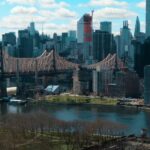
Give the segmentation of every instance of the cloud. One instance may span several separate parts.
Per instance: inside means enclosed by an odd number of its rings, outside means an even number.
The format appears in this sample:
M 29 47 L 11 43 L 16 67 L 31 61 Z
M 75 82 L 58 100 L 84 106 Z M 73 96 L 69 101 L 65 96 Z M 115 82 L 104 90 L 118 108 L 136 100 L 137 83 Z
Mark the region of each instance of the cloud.
M 146 1 L 145 0 L 140 2 L 137 4 L 137 7 L 144 9 L 146 8 Z
M 76 24 L 75 24 L 71 21 L 67 24 L 59 24 L 59 25 L 55 23 L 48 23 L 44 24 L 43 28 L 44 26 L 44 33 L 52 35 L 52 34 L 57 32 L 57 34 L 61 35 L 63 31 L 64 32 L 68 32 L 70 30 L 76 30 Z M 42 32 L 41 29 L 40 32 Z
M 24 17 L 24 15 L 10 15 L 1 19 L 0 26 L 1 29 L 9 30 L 7 29 L 16 30 L 23 29 L 27 27 L 32 20 L 33 20 L 38 24 L 43 24 L 41 23 L 46 22 L 46 19 L 48 19 L 40 16 L 35 15 L 37 16 L 33 16 L 28 14 Z
M 98 18 L 105 19 L 126 19 L 131 18 L 137 16 L 137 15 L 136 13 L 126 9 L 117 8 L 105 7 L 107 8 L 103 8 L 95 11 L 94 16 L 95 18 L 100 19 Z
M 48 8 L 58 8 L 62 7 L 65 8 L 70 6 L 71 5 L 63 1 L 59 2 L 54 1 L 56 0 L 40 0 L 39 2 L 41 7 Z
M 12 15 L 13 14 L 25 14 L 23 15 L 30 14 L 36 14 L 38 12 L 36 8 L 34 7 L 27 7 L 21 6 L 17 6 L 15 7 L 11 10 Z
M 128 3 L 124 1 L 118 0 L 91 0 L 87 3 L 81 4 L 79 4 L 80 7 L 95 6 L 102 6 L 107 7 L 118 6 L 120 6 L 118 7 L 123 6 L 123 7 L 128 6 Z
M 75 21 L 77 15 L 76 12 L 72 11 L 67 8 L 53 9 L 54 10 L 48 9 L 41 9 L 40 7 L 38 11 L 36 7 L 28 7 L 20 6 L 16 6 L 11 10 L 11 14 L 2 18 L 1 17 L 0 28 L 9 31 L 11 30 L 16 31 L 18 30 L 27 28 L 27 27 L 31 21 L 34 21 L 36 24 L 38 30 L 40 30 L 43 23 L 44 24 L 45 30 L 45 31 L 49 33 L 55 32 L 60 33 L 65 31 L 65 32 L 69 29 L 73 29 L 71 28 L 76 27 L 76 24 L 75 23 L 73 27 L 72 21 L 69 26 L 69 22 L 70 21 L 71 21 L 73 17 Z M 65 24 L 65 21 L 67 21 L 68 23 Z M 50 22 L 54 21 L 53 22 L 53 23 Z M 68 20 L 64 20 L 65 19 L 66 19 Z M 60 22 L 57 21 L 59 20 Z M 61 20 L 63 21 L 60 21 Z
M 35 3 L 37 1 L 35 0 L 7 0 L 5 1 L 11 4 L 21 4 L 30 5 Z
M 76 13 L 75 12 L 65 8 L 61 8 L 59 9 L 55 12 L 57 15 L 57 16 L 65 18 L 72 18 L 76 16 Z
M 76 18 L 77 15 L 76 12 L 70 10 L 65 8 L 59 8 L 61 9 L 51 10 L 47 10 L 43 9 L 38 11 L 38 14 L 42 16 L 47 18 L 47 21 L 52 21 L 53 19 L 53 21 L 57 20 L 55 21 L 60 20 L 69 19 Z
M 94 17 L 93 24 L 94 22 L 94 29 L 99 29 L 99 22 L 102 21 L 107 20 L 111 21 L 115 19 L 116 20 L 112 23 L 115 23 L 119 25 L 115 26 L 115 31 L 113 32 L 118 32 L 119 28 L 122 27 L 122 19 L 127 19 L 134 20 L 132 19 L 138 15 L 133 11 L 129 10 L 128 9 L 128 3 L 124 0 L 87 0 L 87 3 L 83 3 L 79 5 L 83 7 L 88 6 L 88 8 L 84 8 L 80 11 L 81 7 L 76 10 L 72 9 L 71 4 L 72 3 L 67 3 L 66 0 L 5 0 L 6 4 L 14 4 L 10 6 L 12 8 L 9 13 L 5 16 L 1 17 L 0 28 L 2 33 L 3 32 L 14 31 L 16 32 L 18 30 L 27 28 L 27 27 L 31 21 L 34 21 L 36 25 L 36 29 L 40 31 L 42 30 L 42 23 L 44 27 L 44 33 L 48 34 L 52 34 L 56 31 L 59 35 L 63 32 L 68 32 L 68 30 L 76 30 L 77 28 L 77 22 L 81 16 L 81 12 L 85 13 L 89 10 L 87 9 L 93 7 L 95 8 Z M 79 10 L 80 14 L 78 12 Z

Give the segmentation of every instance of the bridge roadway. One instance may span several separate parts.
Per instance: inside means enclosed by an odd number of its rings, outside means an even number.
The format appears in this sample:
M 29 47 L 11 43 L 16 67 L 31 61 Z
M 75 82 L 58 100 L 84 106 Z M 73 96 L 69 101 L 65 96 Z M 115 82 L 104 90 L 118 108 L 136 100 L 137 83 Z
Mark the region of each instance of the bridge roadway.
M 73 71 L 80 68 L 81 66 L 81 65 L 70 62 L 59 56 L 55 51 L 56 50 L 52 50 L 51 52 L 44 51 L 44 52 L 41 56 L 34 58 L 17 58 L 9 56 L 6 52 L 3 51 L 3 61 L 1 61 L 3 65 L 1 68 L 3 68 L 2 74 L 0 74 L 1 79 L 0 86 L 0 90 L 3 91 L 4 89 L 3 85 L 4 80 L 2 79 L 6 78 L 16 77 L 17 79 L 19 75 L 21 77 L 28 76 L 35 76 L 35 79 L 39 78 L 37 77 L 47 76 L 56 77 L 56 75 L 65 74 L 69 74 L 69 75 L 73 74 Z M 116 69 L 116 67 L 121 70 L 121 69 L 125 68 L 124 65 L 124 63 L 118 58 L 116 54 L 111 55 L 110 53 L 105 59 L 95 64 L 89 65 L 82 65 L 83 69 L 84 68 L 91 70 L 96 70 L 94 69 L 103 70 L 111 70 Z
M 45 71 L 41 71 L 37 73 L 38 78 L 39 77 L 46 76 L 54 76 L 60 74 L 73 74 L 73 70 L 71 69 L 67 69 L 69 70 L 57 70 Z M 22 72 L 24 73 L 20 72 L 19 71 L 19 75 L 20 77 L 29 76 L 35 76 L 36 75 L 35 72 L 31 71 L 33 72 Z M 3 74 L 3 78 L 9 78 L 17 76 L 15 72 L 9 73 L 4 72 Z
M 6 53 L 3 54 L 3 61 L 4 75 L 5 77 L 14 76 L 18 71 L 19 73 L 19 75 L 34 75 L 36 72 L 39 76 L 46 75 L 51 75 L 53 74 L 73 71 L 80 68 L 80 65 L 78 64 L 73 63 L 66 60 L 62 57 L 61 57 L 53 50 L 50 52 L 44 51 L 44 53 L 40 56 L 36 58 L 15 58 L 10 56 Z M 111 55 L 110 53 L 105 59 L 95 64 L 89 65 L 83 65 L 82 67 L 92 70 L 94 69 L 103 70 L 108 70 L 117 68 L 120 69 L 124 68 L 124 63 L 118 58 L 116 54 Z

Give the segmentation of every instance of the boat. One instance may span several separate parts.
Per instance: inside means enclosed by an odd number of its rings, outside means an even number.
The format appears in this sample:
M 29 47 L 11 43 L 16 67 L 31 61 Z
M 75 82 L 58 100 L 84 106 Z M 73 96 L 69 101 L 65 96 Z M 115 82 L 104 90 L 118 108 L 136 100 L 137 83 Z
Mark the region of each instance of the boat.
M 23 105 L 27 103 L 27 100 L 23 100 L 15 98 L 11 98 L 9 102 L 10 105 Z
M 6 96 L 8 97 L 3 97 L 2 100 L 2 102 L 9 102 L 12 97 L 10 96 Z

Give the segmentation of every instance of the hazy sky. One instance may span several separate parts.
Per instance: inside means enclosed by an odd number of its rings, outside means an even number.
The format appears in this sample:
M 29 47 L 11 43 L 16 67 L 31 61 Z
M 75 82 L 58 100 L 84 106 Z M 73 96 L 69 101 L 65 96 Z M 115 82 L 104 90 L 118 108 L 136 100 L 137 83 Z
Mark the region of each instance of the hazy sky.
M 112 21 L 113 25 L 113 32 L 116 34 L 120 32 L 122 25 L 123 20 L 129 20 L 129 24 L 133 33 L 134 29 L 136 16 L 139 16 L 141 23 L 141 27 L 142 31 L 145 31 L 145 0 L 0 0 L 0 35 L 6 32 L 11 32 L 9 31 L 17 32 L 18 29 L 23 29 L 28 26 L 28 24 L 32 21 L 36 22 L 36 28 L 41 32 L 43 23 L 44 33 L 51 34 L 55 32 L 59 34 L 66 31 L 71 30 L 76 30 L 77 20 L 85 13 L 91 13 L 92 10 L 94 10 L 94 29 L 99 29 L 99 21 Z

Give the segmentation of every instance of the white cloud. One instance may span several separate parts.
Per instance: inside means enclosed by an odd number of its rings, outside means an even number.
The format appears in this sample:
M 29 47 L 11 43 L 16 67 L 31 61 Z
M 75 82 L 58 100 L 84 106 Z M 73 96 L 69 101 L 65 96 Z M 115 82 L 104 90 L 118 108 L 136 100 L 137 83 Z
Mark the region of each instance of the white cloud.
M 69 4 L 63 1 L 59 2 L 57 2 L 54 0 L 40 0 L 39 2 L 40 6 L 41 6 L 45 8 L 58 8 L 63 7 L 63 8 L 71 6 Z
M 15 7 L 11 10 L 12 15 L 13 14 L 25 14 L 23 15 L 30 14 L 36 14 L 38 12 L 36 8 L 34 7 L 27 7 L 21 6 L 17 6 Z
M 27 14 L 29 15 L 23 16 L 25 15 L 12 15 L 2 18 L 0 24 L 0 28 L 3 29 L 7 29 L 7 30 L 9 29 L 14 30 L 19 29 L 17 30 L 22 29 L 23 29 L 27 27 L 32 20 L 33 20 L 38 24 L 40 24 L 46 21 L 47 18 L 46 18 L 39 16 L 34 16 Z
M 27 28 L 27 27 L 31 21 L 35 21 L 37 30 L 41 31 L 42 27 L 42 23 L 44 27 L 44 33 L 48 34 L 52 34 L 56 31 L 59 35 L 63 32 L 67 32 L 69 30 L 76 30 L 77 28 L 77 21 L 78 21 L 77 17 L 79 17 L 78 10 L 72 10 L 71 5 L 62 0 L 61 1 L 53 0 L 4 0 L 10 4 L 17 4 L 20 6 L 16 6 L 10 10 L 10 14 L 9 15 L 2 18 L 1 19 L 0 26 L 1 30 L 6 31 L 4 32 L 13 31 L 17 32 L 16 31 L 18 30 Z M 84 3 L 80 5 L 83 6 L 87 6 L 90 8 L 94 7 L 95 8 L 94 17 L 94 21 L 93 19 L 95 29 L 99 29 L 99 22 L 103 20 L 107 20 L 111 21 L 115 18 L 115 23 L 118 24 L 115 28 L 115 32 L 118 32 L 121 27 L 122 27 L 122 23 L 117 23 L 125 19 L 129 19 L 134 20 L 132 19 L 138 15 L 135 12 L 128 10 L 128 3 L 124 0 L 87 0 L 87 3 Z M 84 8 L 83 8 L 83 13 L 88 9 Z M 11 5 L 12 8 L 15 5 Z M 80 18 L 81 16 L 82 14 L 80 14 Z M 80 9 L 82 8 L 77 8 Z
M 78 6 L 82 7 L 86 6 L 84 7 L 89 6 L 105 6 L 103 7 L 111 6 L 109 7 L 116 6 L 120 6 L 118 7 L 123 6 L 123 7 L 128 6 L 128 3 L 124 1 L 120 0 L 91 0 L 87 3 L 81 4 Z
M 76 13 L 75 12 L 65 8 L 61 8 L 59 9 L 54 13 L 58 14 L 56 15 L 60 17 L 66 18 L 70 17 L 68 18 L 72 17 L 72 18 L 76 16 Z
M 106 8 L 100 9 L 96 11 L 95 10 L 94 16 L 95 18 L 100 19 L 126 19 L 131 18 L 137 16 L 137 15 L 136 13 L 126 9 L 117 8 L 113 8 L 107 7 Z
M 146 1 L 145 0 L 140 2 L 137 4 L 137 7 L 144 9 L 146 8 Z
M 52 21 L 57 20 L 61 20 L 75 18 L 77 16 L 76 12 L 70 10 L 65 8 L 59 8 L 61 9 L 51 10 L 45 10 L 43 9 L 38 11 L 38 14 L 42 16 L 47 18 L 47 22 L 48 21 L 54 20 Z
M 37 1 L 35 0 L 7 0 L 5 1 L 11 4 L 23 4 L 30 5 L 35 3 Z
M 76 28 L 76 24 L 75 23 L 73 24 L 71 20 L 72 20 L 73 17 L 75 21 L 77 15 L 76 12 L 72 11 L 67 8 L 60 7 L 62 8 L 58 9 L 44 9 L 40 7 L 38 11 L 36 7 L 28 7 L 20 6 L 16 6 L 11 10 L 11 14 L 2 18 L 1 17 L 0 28 L 8 31 L 12 31 L 11 30 L 16 32 L 18 30 L 27 28 L 27 27 L 31 21 L 34 21 L 36 23 L 37 29 L 37 30 L 41 30 L 42 24 L 44 25 L 44 30 L 46 34 L 47 31 L 47 34 L 51 34 L 54 32 L 60 33 L 63 32 L 68 32 L 66 31 L 70 29 Z M 65 24 L 65 21 L 69 22 L 69 21 L 71 22 L 67 24 L 67 23 Z M 60 23 L 56 23 L 59 19 Z M 53 23 L 50 22 L 53 21 Z
M 44 24 L 44 33 L 52 35 L 53 33 L 57 32 L 57 34 L 61 35 L 63 31 L 64 32 L 68 32 L 70 30 L 76 30 L 76 23 L 75 25 L 72 21 L 67 24 L 59 24 L 59 25 L 55 23 L 48 23 Z

